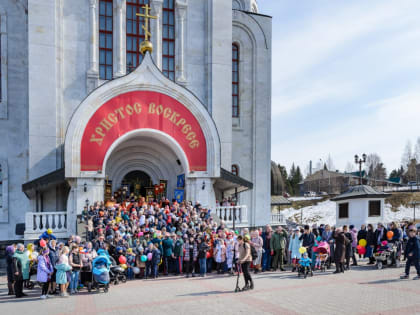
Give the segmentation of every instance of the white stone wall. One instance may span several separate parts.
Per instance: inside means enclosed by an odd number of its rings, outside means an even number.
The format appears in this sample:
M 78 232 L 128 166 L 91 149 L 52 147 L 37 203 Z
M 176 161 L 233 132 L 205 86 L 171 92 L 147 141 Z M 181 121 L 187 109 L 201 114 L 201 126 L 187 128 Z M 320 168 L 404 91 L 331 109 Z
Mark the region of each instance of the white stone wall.
M 0 5 L 0 14 L 7 27 L 0 32 L 6 32 L 7 38 L 7 60 L 2 60 L 2 66 L 7 68 L 7 115 L 0 116 L 0 163 L 5 166 L 5 172 L 3 198 L 6 198 L 5 207 L 0 214 L 0 239 L 16 239 L 15 232 L 16 223 L 25 223 L 25 213 L 29 208 L 29 201 L 22 191 L 21 184 L 27 180 L 28 176 L 27 162 L 28 150 L 28 78 L 27 73 L 28 57 L 27 53 L 28 39 L 26 30 L 27 24 L 27 5 L 26 1 L 1 0 Z
M 263 225 L 270 221 L 270 162 L 271 152 L 270 148 L 271 134 L 271 18 L 233 10 L 233 30 L 232 41 L 238 45 L 240 50 L 239 79 L 239 86 L 240 92 L 239 97 L 240 115 L 239 119 L 234 119 L 233 124 L 232 164 L 238 164 L 240 176 L 254 183 L 254 189 L 240 194 L 240 203 L 248 205 L 251 225 Z

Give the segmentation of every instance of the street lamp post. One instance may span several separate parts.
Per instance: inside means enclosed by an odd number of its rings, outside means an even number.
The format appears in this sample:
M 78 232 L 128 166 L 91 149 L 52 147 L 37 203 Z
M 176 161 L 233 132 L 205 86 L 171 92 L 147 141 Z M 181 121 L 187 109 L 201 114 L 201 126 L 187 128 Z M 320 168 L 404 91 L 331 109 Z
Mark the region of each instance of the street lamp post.
M 354 158 L 355 158 L 355 163 L 358 164 L 359 164 L 359 184 L 362 185 L 362 164 L 367 162 L 366 161 L 367 155 L 365 154 L 363 154 L 361 158 L 356 154 Z
M 416 218 L 416 205 L 420 205 L 420 201 L 413 201 L 409 203 L 409 204 L 413 206 L 413 222 L 415 222 Z

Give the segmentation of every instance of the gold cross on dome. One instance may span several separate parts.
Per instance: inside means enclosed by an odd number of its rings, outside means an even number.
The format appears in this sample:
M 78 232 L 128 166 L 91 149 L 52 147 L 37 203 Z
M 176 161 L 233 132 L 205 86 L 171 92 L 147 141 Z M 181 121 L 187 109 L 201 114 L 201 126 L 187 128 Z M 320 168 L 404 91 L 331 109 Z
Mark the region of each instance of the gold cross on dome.
M 151 38 L 151 34 L 149 31 L 149 19 L 157 19 L 157 17 L 155 16 L 150 15 L 149 12 L 151 8 L 151 7 L 146 4 L 146 5 L 141 7 L 145 10 L 145 14 L 137 13 L 136 12 L 136 16 L 144 17 L 145 21 L 145 25 L 142 25 L 142 29 L 144 30 L 145 34 L 145 41 L 148 41 L 150 35 Z

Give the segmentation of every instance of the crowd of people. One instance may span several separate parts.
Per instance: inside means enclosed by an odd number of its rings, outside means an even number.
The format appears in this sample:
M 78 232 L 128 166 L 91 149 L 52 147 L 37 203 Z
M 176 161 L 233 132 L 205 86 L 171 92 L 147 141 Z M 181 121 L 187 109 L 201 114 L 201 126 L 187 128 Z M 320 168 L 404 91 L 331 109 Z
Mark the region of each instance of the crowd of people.
M 143 197 L 138 200 L 127 200 L 117 203 L 114 199 L 107 203 L 99 202 L 84 209 L 82 219 L 86 226 L 84 238 L 76 234 L 63 241 L 57 240 L 52 230 L 48 228 L 33 245 L 13 244 L 7 247 L 7 270 L 9 295 L 25 296 L 23 289 L 32 287 L 35 281 L 42 287 L 41 299 L 57 294 L 64 297 L 77 293 L 83 287 L 90 289 L 95 286 L 93 264 L 98 256 L 103 255 L 114 265 L 118 265 L 122 271 L 124 280 L 149 279 L 170 275 L 190 277 L 205 277 L 208 273 L 227 274 L 243 274 L 245 285 L 242 290 L 250 290 L 255 287 L 250 272 L 250 267 L 256 273 L 268 271 L 286 271 L 285 264 L 291 264 L 293 273 L 305 264 L 313 271 L 335 264 L 335 273 L 342 273 L 358 263 L 357 256 L 369 259 L 369 264 L 375 264 L 375 253 L 380 251 L 385 242 L 396 245 L 407 261 L 404 277 L 408 277 L 410 265 L 414 265 L 420 277 L 420 244 L 413 224 L 407 223 L 401 226 L 394 222 L 386 227 L 379 223 L 375 229 L 370 223 L 357 230 L 354 226 L 332 227 L 328 225 L 283 228 L 279 226 L 274 229 L 268 225 L 264 228 L 233 230 L 227 227 L 224 222 L 213 219 L 210 210 L 202 207 L 199 202 L 194 203 L 164 200 L 147 203 Z M 36 273 L 36 281 L 30 277 Z

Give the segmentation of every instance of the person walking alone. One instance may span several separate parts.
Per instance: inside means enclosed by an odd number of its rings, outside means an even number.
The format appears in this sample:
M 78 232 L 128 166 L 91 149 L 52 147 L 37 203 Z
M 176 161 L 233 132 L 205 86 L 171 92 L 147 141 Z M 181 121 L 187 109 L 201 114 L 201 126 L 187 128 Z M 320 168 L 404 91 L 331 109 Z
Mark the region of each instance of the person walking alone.
M 245 285 L 242 290 L 243 291 L 251 289 L 251 290 L 254 289 L 254 285 L 253 281 L 249 272 L 249 267 L 252 260 L 251 249 L 249 242 L 250 239 L 248 235 L 243 236 L 239 235 L 237 239 L 238 241 L 238 245 L 239 257 L 238 261 L 241 266 L 241 270 L 242 270 L 245 282 Z

